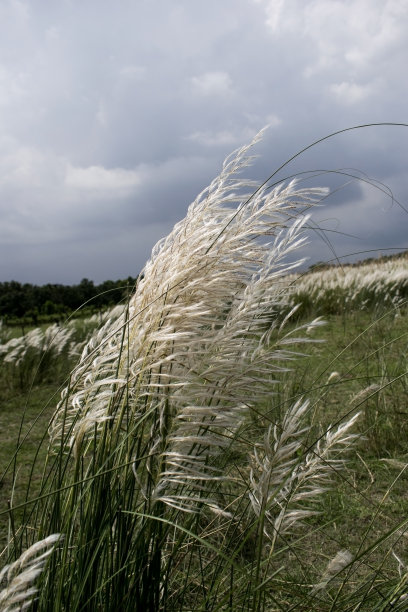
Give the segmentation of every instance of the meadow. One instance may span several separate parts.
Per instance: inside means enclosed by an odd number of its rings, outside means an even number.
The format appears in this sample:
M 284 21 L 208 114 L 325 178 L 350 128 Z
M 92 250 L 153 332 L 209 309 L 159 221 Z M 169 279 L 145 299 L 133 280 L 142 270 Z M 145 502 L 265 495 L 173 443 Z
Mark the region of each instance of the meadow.
M 324 189 L 300 187 L 295 181 L 268 190 L 238 177 L 248 161 L 249 147 L 228 158 L 220 175 L 191 205 L 186 216 L 154 249 L 130 300 L 103 316 L 37 329 L 15 338 L 5 326 L 0 327 L 1 392 L 0 435 L 0 610 L 37 609 L 47 611 L 112 610 L 136 611 L 261 610 L 270 611 L 380 611 L 408 609 L 407 499 L 407 376 L 408 330 L 406 323 L 408 265 L 405 257 L 296 274 L 296 250 L 303 244 L 307 210 L 328 195 Z

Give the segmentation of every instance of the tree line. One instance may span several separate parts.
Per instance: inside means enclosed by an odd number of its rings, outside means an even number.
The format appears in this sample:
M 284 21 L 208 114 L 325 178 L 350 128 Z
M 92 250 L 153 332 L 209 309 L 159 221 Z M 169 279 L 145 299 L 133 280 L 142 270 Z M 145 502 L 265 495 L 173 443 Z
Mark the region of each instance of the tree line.
M 100 284 L 95 285 L 93 281 L 84 277 L 78 285 L 47 284 L 42 286 L 33 285 L 29 283 L 22 284 L 16 281 L 0 282 L 0 319 L 10 323 L 17 319 L 25 319 L 35 325 L 42 321 L 62 318 L 80 308 L 85 308 L 87 312 L 95 312 L 117 304 L 127 297 L 134 289 L 137 279 L 129 276 L 127 279 L 114 281 L 108 280 Z

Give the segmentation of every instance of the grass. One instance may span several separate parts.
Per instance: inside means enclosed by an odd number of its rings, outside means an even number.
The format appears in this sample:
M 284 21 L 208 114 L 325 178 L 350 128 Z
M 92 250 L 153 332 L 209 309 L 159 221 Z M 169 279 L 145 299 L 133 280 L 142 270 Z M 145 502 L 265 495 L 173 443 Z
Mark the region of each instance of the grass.
M 364 550 L 375 544 L 374 549 L 363 559 L 360 573 L 378 571 L 376 582 L 386 584 L 391 575 L 395 577 L 396 561 L 392 551 L 404 559 L 406 546 L 406 535 L 397 532 L 391 539 L 383 539 L 386 533 L 398 528 L 408 511 L 408 497 L 406 493 L 408 474 L 405 469 L 408 455 L 406 407 L 407 403 L 407 361 L 403 358 L 408 348 L 408 330 L 404 313 L 397 317 L 394 310 L 379 315 L 373 311 L 352 311 L 347 314 L 329 316 L 326 326 L 318 334 L 325 342 L 312 348 L 308 357 L 296 366 L 295 375 L 289 374 L 282 382 L 281 396 L 289 404 L 307 389 L 313 403 L 313 421 L 317 432 L 327 429 L 329 425 L 354 408 L 361 411 L 359 426 L 362 435 L 344 473 L 340 475 L 336 487 L 327 492 L 321 501 L 321 514 L 316 520 L 317 531 L 312 532 L 311 541 L 305 540 L 304 567 L 308 565 L 312 554 L 312 563 L 321 567 L 341 549 L 356 551 L 362 546 Z M 370 600 L 363 609 L 372 609 Z M 326 521 L 331 527 L 322 529 Z
M 36 600 L 38 610 L 164 610 L 259 610 L 375 611 L 404 608 L 407 574 L 404 557 L 407 437 L 405 421 L 407 332 L 403 302 L 368 301 L 364 310 L 338 310 L 331 285 L 324 300 L 328 321 L 301 319 L 292 308 L 289 276 L 295 251 L 301 244 L 306 211 L 327 192 L 317 189 L 300 189 L 293 183 L 270 190 L 236 178 L 237 172 L 246 164 L 247 147 L 228 159 L 221 174 L 190 207 L 186 217 L 155 249 L 125 310 L 118 311 L 89 339 L 76 366 L 72 369 L 46 435 L 41 406 L 51 387 L 33 386 L 28 396 L 23 434 L 36 413 L 39 419 L 6 471 L 3 504 L 13 499 L 0 515 L 9 520 L 7 546 L 2 558 L 10 567 L 0 573 L 0 606 Z M 13 407 L 9 370 L 3 369 L 4 404 Z M 31 350 L 29 361 L 21 361 L 28 373 L 35 369 Z M 56 369 L 56 384 L 66 376 L 64 368 Z M 59 352 L 66 357 L 68 344 Z
M 0 387 L 0 477 L 3 475 L 14 455 L 16 448 L 16 443 L 19 438 L 23 440 L 26 434 L 30 432 L 19 453 L 15 472 L 16 480 L 13 476 L 13 470 L 9 468 L 0 481 L 0 501 L 2 510 L 8 507 L 9 501 L 12 500 L 12 505 L 18 505 L 24 501 L 29 483 L 33 496 L 37 493 L 41 479 L 41 474 L 36 471 L 32 472 L 32 465 L 39 450 L 38 463 L 44 462 L 46 454 L 46 448 L 43 443 L 43 439 L 56 402 L 59 395 L 59 385 L 47 383 L 35 385 L 30 392 L 18 392 L 10 389 L 3 375 Z M 9 516 L 4 514 L 0 518 L 0 551 L 5 549 L 9 536 Z M 17 527 L 22 516 L 22 512 L 16 512 L 14 516 L 15 527 Z
M 352 399 L 362 390 L 375 384 L 385 388 L 362 400 L 360 429 L 364 435 L 356 447 L 356 453 L 350 457 L 345 472 L 338 476 L 336 485 L 322 496 L 319 509 L 321 514 L 309 519 L 309 533 L 275 556 L 273 566 L 275 570 L 283 564 L 285 568 L 271 581 L 281 610 L 286 606 L 311 605 L 301 603 L 305 595 L 296 593 L 302 584 L 312 584 L 338 550 L 357 551 L 364 535 L 366 549 L 374 542 L 381 542 L 361 563 L 360 574 L 376 571 L 378 584 L 396 578 L 397 562 L 390 550 L 404 559 L 406 535 L 380 541 L 385 534 L 397 527 L 408 513 L 407 474 L 404 470 L 408 454 L 407 420 L 404 411 L 407 404 L 406 360 L 401 358 L 408 349 L 408 330 L 405 316 L 396 316 L 392 311 L 381 318 L 372 311 L 355 311 L 345 315 L 332 315 L 316 334 L 323 342 L 309 348 L 307 357 L 298 360 L 294 371 L 283 376 L 279 389 L 274 389 L 273 406 L 268 403 L 259 407 L 260 412 L 246 436 L 253 441 L 262 437 L 271 418 L 294 402 L 308 389 L 313 408 L 309 414 L 316 433 L 325 429 L 353 406 Z M 56 394 L 58 387 L 45 384 L 34 387 L 28 397 L 23 394 L 15 395 L 3 387 L 1 420 L 0 463 L 2 472 L 12 456 L 26 402 L 25 424 L 27 429 L 41 415 L 18 456 L 18 477 L 14 492 L 14 506 L 23 501 L 29 478 L 32 498 L 42 485 L 37 472 L 31 473 L 32 461 L 37 449 L 41 449 L 39 464 L 45 460 L 45 450 L 41 441 L 52 411 L 50 406 L 42 411 L 50 397 Z M 239 557 L 244 568 L 257 548 L 253 533 L 249 533 L 247 540 L 242 539 Z M 0 492 L 2 509 L 7 506 L 12 486 L 10 473 L 3 482 Z M 246 452 L 242 450 L 229 458 L 238 467 L 246 465 Z M 8 529 L 8 515 L 2 515 L 2 548 L 6 544 Z M 202 563 L 210 564 L 212 557 L 203 544 Z M 223 530 L 215 520 L 207 532 Z M 199 608 L 199 590 L 195 600 L 189 592 L 190 601 Z M 22 509 L 14 515 L 15 525 L 19 524 L 22 514 Z M 328 382 L 331 372 L 338 372 L 340 376 Z M 287 572 L 295 566 L 294 555 L 297 561 L 298 572 Z M 191 580 L 199 585 L 200 577 L 198 572 Z M 207 537 L 205 530 L 201 537 Z

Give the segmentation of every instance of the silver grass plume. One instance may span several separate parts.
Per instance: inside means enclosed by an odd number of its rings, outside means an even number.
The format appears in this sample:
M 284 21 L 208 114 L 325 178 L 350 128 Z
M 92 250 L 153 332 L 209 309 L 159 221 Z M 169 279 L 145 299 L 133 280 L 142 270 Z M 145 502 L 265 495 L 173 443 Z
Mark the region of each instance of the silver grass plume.
M 351 553 L 347 550 L 340 550 L 335 556 L 334 558 L 330 560 L 323 574 L 319 583 L 313 588 L 313 593 L 326 588 L 329 582 L 333 580 L 337 575 L 352 563 L 353 557 Z
M 30 607 L 37 592 L 37 588 L 33 585 L 42 572 L 46 561 L 53 551 L 56 544 L 61 537 L 60 534 L 53 534 L 42 540 L 35 543 L 29 548 L 13 563 L 4 567 L 0 572 L 0 608 L 0 612 L 15 612 L 27 609 Z
M 302 423 L 307 412 L 308 402 L 297 401 L 287 412 L 280 426 L 270 427 L 263 443 L 256 445 L 252 459 L 249 496 L 253 510 L 258 517 L 264 517 L 264 532 L 274 546 L 277 537 L 286 535 L 303 524 L 305 519 L 316 513 L 313 504 L 325 490 L 332 474 L 344 465 L 343 453 L 358 436 L 349 432 L 360 414 L 358 413 L 333 431 L 330 427 L 324 437 L 315 443 L 308 453 L 303 452 L 308 448 L 305 434 L 309 431 L 309 427 L 303 427 Z
M 298 354 L 295 346 L 302 340 L 279 329 L 277 316 L 288 303 L 288 289 L 284 275 L 299 263 L 288 263 L 288 256 L 304 243 L 302 229 L 307 219 L 305 211 L 327 194 L 327 190 L 318 188 L 298 189 L 295 181 L 270 189 L 265 186 L 257 189 L 253 181 L 237 179 L 237 173 L 250 163 L 249 148 L 259 140 L 260 134 L 252 143 L 228 157 L 219 176 L 191 204 L 185 218 L 175 225 L 171 233 L 154 247 L 125 312 L 108 322 L 85 348 L 81 360 L 73 373 L 69 392 L 63 397 L 50 430 L 52 444 L 59 444 L 63 435 L 78 458 L 86 453 L 87 445 L 109 423 L 111 429 L 131 423 L 132 431 L 145 431 L 144 455 L 150 457 L 139 467 L 139 457 L 135 456 L 134 473 L 143 495 L 154 503 L 159 502 L 192 512 L 200 501 L 215 507 L 206 493 L 211 485 L 226 478 L 216 460 L 230 443 L 251 407 L 270 395 L 271 387 L 283 369 L 282 360 L 292 360 Z
M 361 390 L 350 399 L 349 403 L 351 404 L 355 403 L 355 404 L 363 402 L 366 399 L 370 398 L 374 395 L 378 394 L 382 390 L 382 386 L 374 383 L 368 386 Z
M 4 356 L 4 362 L 13 364 L 19 366 L 27 354 L 30 350 L 34 354 L 39 356 L 47 352 L 51 351 L 54 358 L 56 358 L 64 352 L 70 344 L 72 335 L 75 331 L 73 327 L 63 327 L 53 324 L 44 331 L 40 328 L 35 328 L 23 336 L 9 340 L 6 344 L 0 346 L 0 357 Z

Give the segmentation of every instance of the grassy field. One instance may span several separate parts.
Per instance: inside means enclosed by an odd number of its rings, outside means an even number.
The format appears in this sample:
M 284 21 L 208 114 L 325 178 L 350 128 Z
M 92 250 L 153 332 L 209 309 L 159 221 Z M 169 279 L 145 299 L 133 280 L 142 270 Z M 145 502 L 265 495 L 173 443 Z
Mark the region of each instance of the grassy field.
M 309 609 L 302 592 L 297 605 L 297 585 L 311 586 L 339 550 L 370 552 L 363 555 L 356 571 L 360 579 L 375 574 L 374 588 L 380 592 L 388 587 L 390 580 L 397 580 L 398 562 L 394 554 L 405 560 L 408 534 L 398 529 L 408 514 L 407 474 L 408 440 L 408 384 L 407 375 L 408 329 L 405 311 L 385 311 L 381 314 L 377 311 L 356 311 L 341 315 L 329 315 L 325 325 L 314 331 L 314 336 L 323 342 L 309 346 L 306 357 L 297 358 L 292 371 L 283 375 L 270 400 L 261 406 L 245 438 L 255 441 L 264 435 L 266 425 L 308 390 L 310 406 L 311 437 L 316 436 L 349 412 L 362 411 L 357 428 L 362 435 L 349 459 L 345 470 L 336 475 L 334 486 L 320 498 L 319 514 L 309 519 L 307 533 L 274 557 L 273 567 L 283 568 L 272 583 L 280 604 L 276 609 L 300 605 L 296 609 Z M 30 497 L 34 498 L 39 489 L 41 478 L 38 468 L 45 459 L 46 449 L 43 439 L 48 423 L 58 399 L 60 381 L 35 385 L 27 392 L 12 390 L 3 375 L 1 384 L 0 443 L 0 467 L 3 474 L 15 452 L 17 438 L 23 441 L 14 470 L 10 470 L 2 481 L 0 490 L 1 510 L 6 509 L 12 497 L 14 506 L 23 503 L 30 480 Z M 21 510 L 13 513 L 13 526 L 7 513 L 1 516 L 1 547 L 4 552 L 11 529 L 18 529 L 22 514 Z M 236 464 L 245 463 L 245 448 L 241 457 L 233 457 Z M 295 575 L 286 570 L 294 567 L 292 555 L 297 559 Z M 37 469 L 32 472 L 32 465 L 38 449 Z M 246 545 L 251 555 L 251 541 Z M 13 473 L 17 478 L 13 486 Z
M 328 194 L 322 189 L 298 189 L 295 183 L 253 191 L 253 185 L 234 178 L 246 161 L 247 148 L 228 159 L 220 176 L 191 205 L 185 218 L 154 249 L 128 305 L 116 308 L 103 319 L 31 331 L 21 338 L 8 338 L 8 330 L 1 328 L 0 499 L 1 540 L 0 611 L 37 599 L 34 606 L 43 612 L 111 611 L 138 612 L 237 611 L 382 612 L 407 609 L 407 401 L 408 310 L 405 303 L 406 261 L 393 260 L 392 266 L 338 268 L 293 278 L 293 253 L 301 244 L 305 210 Z M 247 203 L 235 211 L 230 208 L 233 201 Z
M 324 342 L 313 347 L 309 356 L 298 362 L 293 373 L 289 373 L 283 381 L 278 400 L 283 396 L 288 404 L 307 389 L 313 408 L 311 415 L 315 436 L 349 413 L 361 412 L 357 425 L 361 437 L 355 446 L 344 471 L 338 474 L 335 486 L 321 497 L 321 514 L 313 520 L 316 530 L 311 537 L 311 542 L 305 539 L 303 567 L 318 564 L 321 568 L 342 549 L 361 553 L 373 547 L 369 554 L 362 556 L 359 574 L 376 574 L 375 587 L 379 592 L 390 577 L 395 575 L 398 563 L 393 553 L 405 560 L 408 533 L 398 527 L 405 521 L 408 510 L 407 479 L 408 428 L 407 411 L 407 370 L 408 328 L 404 311 L 396 315 L 392 309 L 386 314 L 359 311 L 327 316 L 327 325 L 320 330 L 318 335 Z M 385 536 L 397 529 L 389 539 Z
M 35 470 L 32 474 L 32 466 L 37 452 L 41 453 L 38 458 L 39 464 L 45 460 L 46 448 L 43 443 L 44 436 L 47 430 L 48 423 L 59 397 L 58 384 L 46 383 L 39 385 L 34 385 L 30 391 L 24 392 L 10 388 L 4 377 L 1 381 L 0 400 L 1 404 L 0 419 L 0 466 L 1 476 L 7 470 L 6 474 L 1 480 L 0 489 L 1 510 L 7 509 L 10 500 L 14 506 L 23 502 L 25 498 L 28 485 L 30 481 L 33 497 L 42 475 Z M 11 527 L 8 515 L 3 514 L 0 518 L 0 546 L 3 553 L 10 535 L 9 531 Z M 13 460 L 17 443 L 20 438 L 22 444 L 15 470 Z M 15 512 L 14 520 L 17 526 L 22 513 Z

